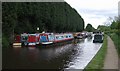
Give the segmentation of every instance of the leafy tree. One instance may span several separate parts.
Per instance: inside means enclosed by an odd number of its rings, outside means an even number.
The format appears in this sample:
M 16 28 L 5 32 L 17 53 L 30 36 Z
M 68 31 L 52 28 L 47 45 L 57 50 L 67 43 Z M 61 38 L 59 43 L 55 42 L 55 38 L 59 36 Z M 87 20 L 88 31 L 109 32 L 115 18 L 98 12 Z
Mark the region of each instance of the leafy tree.
M 93 31 L 93 29 L 92 25 L 88 23 L 86 27 L 86 31 L 91 32 Z
M 35 33 L 37 32 L 36 28 L 39 27 L 39 32 L 45 31 L 50 32 L 56 32 L 54 33 L 61 32 L 72 32 L 83 31 L 84 29 L 84 19 L 79 15 L 77 11 L 68 4 L 65 2 L 3 2 L 2 5 L 2 32 L 4 35 L 4 39 L 8 38 L 7 39 L 7 41 L 12 42 L 15 33 L 16 34 L 20 34 L 25 32 L 30 33 Z
M 110 27 L 112 28 L 110 29 L 118 29 L 118 22 L 113 21 Z

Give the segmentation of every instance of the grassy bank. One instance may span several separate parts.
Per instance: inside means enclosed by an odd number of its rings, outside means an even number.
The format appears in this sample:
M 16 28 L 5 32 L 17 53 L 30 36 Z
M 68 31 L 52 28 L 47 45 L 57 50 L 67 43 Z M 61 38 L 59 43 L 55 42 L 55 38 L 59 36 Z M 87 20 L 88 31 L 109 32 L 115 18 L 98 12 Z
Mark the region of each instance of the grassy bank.
M 118 34 L 112 33 L 114 34 L 110 34 L 110 36 L 114 43 L 118 52 L 119 58 L 120 56 L 120 44 L 119 46 L 120 42 L 120 36 L 116 35 Z
M 104 39 L 104 41 L 102 47 L 101 48 L 96 55 L 92 60 L 86 67 L 84 70 L 85 71 L 96 71 L 97 68 L 98 70 L 102 69 L 102 68 L 104 64 L 105 55 L 107 50 L 107 36 L 105 34 Z

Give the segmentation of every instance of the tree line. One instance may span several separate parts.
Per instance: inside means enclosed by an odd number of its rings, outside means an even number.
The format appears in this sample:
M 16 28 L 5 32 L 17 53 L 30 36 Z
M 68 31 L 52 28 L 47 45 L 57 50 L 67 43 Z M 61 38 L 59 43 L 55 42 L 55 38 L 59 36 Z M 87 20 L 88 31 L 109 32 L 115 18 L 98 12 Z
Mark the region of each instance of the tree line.
M 11 42 L 13 39 L 13 35 L 16 34 L 20 34 L 25 32 L 28 33 L 32 33 L 39 32 L 41 33 L 42 31 L 53 32 L 57 33 L 60 32 L 76 32 L 83 31 L 84 29 L 84 22 L 83 18 L 79 15 L 77 11 L 68 4 L 65 2 L 3 2 L 2 5 L 2 28 L 3 42 L 7 43 L 7 41 Z M 37 31 L 37 27 L 39 27 L 39 31 Z
M 85 29 L 85 31 L 92 32 L 94 32 L 96 29 L 89 23 L 88 23 Z
M 114 33 L 120 36 L 120 16 L 117 16 L 119 17 L 115 17 L 114 20 L 113 18 L 110 25 L 108 26 L 103 25 L 99 25 L 97 29 L 101 29 L 100 30 L 105 32 L 106 34 L 110 33 Z

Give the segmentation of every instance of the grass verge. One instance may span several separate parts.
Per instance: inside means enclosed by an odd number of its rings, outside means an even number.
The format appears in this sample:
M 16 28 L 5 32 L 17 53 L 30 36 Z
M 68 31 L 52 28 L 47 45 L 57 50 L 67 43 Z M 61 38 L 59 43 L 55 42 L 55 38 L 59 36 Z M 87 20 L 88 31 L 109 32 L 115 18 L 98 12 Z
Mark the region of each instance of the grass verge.
M 107 50 L 107 35 L 105 35 L 104 38 L 103 44 L 99 51 L 98 52 L 88 65 L 86 67 L 84 70 L 85 71 L 96 71 L 97 68 L 97 71 L 100 71 L 104 65 L 104 61 Z

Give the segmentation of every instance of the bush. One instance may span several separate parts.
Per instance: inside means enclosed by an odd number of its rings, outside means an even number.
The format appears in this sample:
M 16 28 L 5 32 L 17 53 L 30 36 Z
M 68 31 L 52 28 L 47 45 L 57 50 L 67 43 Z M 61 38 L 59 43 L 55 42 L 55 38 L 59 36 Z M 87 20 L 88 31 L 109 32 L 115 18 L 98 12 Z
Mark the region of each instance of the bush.
M 8 37 L 2 36 L 2 47 L 8 47 L 9 46 L 9 42 L 7 38 Z
M 116 34 L 120 36 L 120 29 L 118 30 L 117 30 Z

